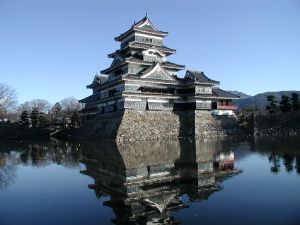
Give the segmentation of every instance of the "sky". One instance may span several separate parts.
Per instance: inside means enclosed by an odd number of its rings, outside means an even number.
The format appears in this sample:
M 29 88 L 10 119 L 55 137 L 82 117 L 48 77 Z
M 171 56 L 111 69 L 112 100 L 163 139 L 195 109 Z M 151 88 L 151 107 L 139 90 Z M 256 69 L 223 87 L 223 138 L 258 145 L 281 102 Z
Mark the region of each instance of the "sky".
M 112 61 L 106 56 L 119 48 L 119 44 L 113 38 L 126 31 L 136 21 L 140 21 L 147 12 L 151 21 L 161 30 L 170 32 L 163 42 L 166 46 L 177 50 L 176 54 L 169 57 L 168 61 L 185 65 L 186 69 L 203 71 L 210 78 L 221 82 L 220 88 L 227 90 L 237 90 L 252 95 L 267 91 L 292 90 L 300 90 L 300 0 L 228 0 L 224 1 L 212 0 L 127 0 L 4 0 L 0 0 L 0 83 L 6 83 L 15 89 L 18 94 L 19 103 L 38 98 L 47 100 L 54 103 L 66 97 L 73 96 L 79 99 L 83 98 L 91 94 L 91 90 L 86 89 L 86 85 L 92 82 L 94 75 L 109 66 Z M 178 74 L 184 76 L 185 70 Z

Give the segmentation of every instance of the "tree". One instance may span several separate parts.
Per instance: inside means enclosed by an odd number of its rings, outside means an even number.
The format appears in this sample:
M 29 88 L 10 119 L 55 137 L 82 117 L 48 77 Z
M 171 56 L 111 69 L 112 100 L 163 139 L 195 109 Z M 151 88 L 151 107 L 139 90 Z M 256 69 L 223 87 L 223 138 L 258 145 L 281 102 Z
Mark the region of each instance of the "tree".
M 25 102 L 19 106 L 17 111 L 20 113 L 26 110 L 29 113 L 31 113 L 35 107 L 39 112 L 48 113 L 50 113 L 49 112 L 51 108 L 51 103 L 49 101 L 42 99 L 33 99 L 33 100 Z
M 73 113 L 71 119 L 71 124 L 73 128 L 77 128 L 80 127 L 81 122 L 80 115 L 78 111 L 73 111 Z
M 55 103 L 51 110 L 53 115 L 53 118 L 57 119 L 61 117 L 62 115 L 62 107 L 60 103 L 58 102 L 56 103 Z
M 56 103 L 55 103 L 51 110 L 52 118 L 52 124 L 55 126 L 59 126 L 61 124 L 62 120 L 62 108 L 60 103 L 58 102 Z
M 284 113 L 286 112 L 290 112 L 292 107 L 290 101 L 289 97 L 287 95 L 283 95 L 281 96 L 280 107 L 280 111 Z
M 39 125 L 39 112 L 37 108 L 34 108 L 31 113 L 30 119 L 31 118 L 32 127 L 37 128 Z
M 63 114 L 65 118 L 71 118 L 72 115 L 74 111 L 79 111 L 81 107 L 80 108 L 80 104 L 76 98 L 72 97 L 70 97 L 63 99 L 60 103 L 61 105 Z
M 42 112 L 40 113 L 39 114 L 39 127 L 41 128 L 45 128 L 48 122 L 49 122 L 46 117 L 44 113 Z
M 17 96 L 15 90 L 6 84 L 0 83 L 0 118 L 4 116 L 5 115 L 16 106 L 17 100 Z
M 30 124 L 30 120 L 28 112 L 26 110 L 22 112 L 20 119 L 20 123 L 22 127 L 29 128 Z
M 292 93 L 291 102 L 292 106 L 292 110 L 295 111 L 300 111 L 300 105 L 299 94 L 295 93 Z
M 277 112 L 278 110 L 277 102 L 275 96 L 271 95 L 269 95 L 267 96 L 268 106 L 267 104 L 266 109 L 269 113 L 269 114 L 273 114 Z

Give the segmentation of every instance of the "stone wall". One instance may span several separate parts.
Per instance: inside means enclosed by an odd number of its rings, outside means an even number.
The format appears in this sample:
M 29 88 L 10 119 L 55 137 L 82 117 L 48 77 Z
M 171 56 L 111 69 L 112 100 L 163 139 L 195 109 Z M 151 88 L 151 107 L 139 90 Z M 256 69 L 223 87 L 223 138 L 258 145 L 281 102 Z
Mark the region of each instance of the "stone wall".
M 83 124 L 81 128 L 76 130 L 75 132 L 71 134 L 73 139 L 95 140 L 115 140 L 117 137 L 118 130 L 123 118 L 124 111 L 115 111 L 117 112 L 112 112 L 108 113 L 100 114 L 96 117 L 95 118 L 83 121 Z
M 213 116 L 211 112 L 212 111 L 195 111 L 195 135 L 196 139 L 201 139 L 205 138 L 216 139 L 224 137 L 233 136 L 239 134 L 241 131 L 237 121 L 234 117 L 222 116 Z
M 125 110 L 122 121 L 119 128 L 117 138 L 118 141 L 129 141 L 144 140 L 161 140 L 159 141 L 168 140 L 173 140 L 183 136 L 187 136 L 189 131 L 193 135 L 193 128 L 191 125 L 190 127 L 182 121 L 183 116 L 187 121 L 188 115 L 184 112 L 175 113 L 172 111 L 143 111 L 129 110 Z
M 192 110 L 188 111 L 156 111 L 134 110 L 126 109 L 126 110 L 103 114 L 98 115 L 96 118 L 86 121 L 81 129 L 80 129 L 74 134 L 74 138 L 79 139 L 106 140 L 105 139 L 115 140 L 119 142 L 152 141 L 157 141 L 174 140 L 180 138 L 187 138 L 189 137 L 198 139 L 207 138 L 215 139 L 221 137 L 233 135 L 239 132 L 238 128 L 238 124 L 235 118 L 223 117 L 213 117 L 210 111 L 196 111 Z
M 281 137 L 300 136 L 300 113 L 280 113 L 282 114 L 268 115 L 270 114 L 264 115 L 255 115 L 253 121 L 253 130 L 254 136 L 262 136 L 277 137 Z

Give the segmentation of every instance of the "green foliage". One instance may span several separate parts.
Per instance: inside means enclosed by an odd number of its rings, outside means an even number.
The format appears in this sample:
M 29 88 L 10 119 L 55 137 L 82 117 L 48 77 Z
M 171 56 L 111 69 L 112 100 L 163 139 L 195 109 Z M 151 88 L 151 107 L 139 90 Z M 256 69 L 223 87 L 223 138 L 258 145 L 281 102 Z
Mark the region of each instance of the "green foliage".
M 269 114 L 273 114 L 277 112 L 278 110 L 277 102 L 275 96 L 271 95 L 269 95 L 267 96 L 268 106 L 267 104 L 266 109 L 269 113 Z
M 289 97 L 287 95 L 283 95 L 281 96 L 280 107 L 280 111 L 284 113 L 289 112 L 291 111 L 292 107 L 292 105 L 291 105 Z
M 38 119 L 38 126 L 41 128 L 45 128 L 47 125 L 47 119 L 45 114 L 44 113 L 40 113 Z
M 29 128 L 30 124 L 30 120 L 28 112 L 26 110 L 22 112 L 20 119 L 20 124 L 22 127 Z
M 299 94 L 295 93 L 292 93 L 291 102 L 292 106 L 292 110 L 295 111 L 299 112 L 300 110 L 300 105 Z

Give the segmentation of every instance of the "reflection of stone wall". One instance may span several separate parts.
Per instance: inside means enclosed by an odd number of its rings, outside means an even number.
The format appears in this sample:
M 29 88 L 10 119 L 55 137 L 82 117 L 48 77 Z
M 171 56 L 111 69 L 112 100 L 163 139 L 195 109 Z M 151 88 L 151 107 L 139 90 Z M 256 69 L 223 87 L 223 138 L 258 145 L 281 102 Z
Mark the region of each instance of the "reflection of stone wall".
M 77 136 L 77 138 L 98 140 L 105 139 L 113 139 L 122 142 L 131 142 L 143 140 L 144 141 L 155 141 L 174 140 L 180 137 L 212 138 L 222 137 L 234 134 L 237 132 L 237 123 L 235 119 L 226 117 L 222 118 L 217 118 L 211 115 L 210 111 L 166 111 L 158 111 L 134 110 L 126 109 L 123 111 L 119 111 L 107 114 L 101 114 L 93 120 L 88 120 Z

